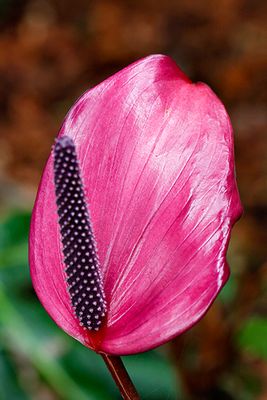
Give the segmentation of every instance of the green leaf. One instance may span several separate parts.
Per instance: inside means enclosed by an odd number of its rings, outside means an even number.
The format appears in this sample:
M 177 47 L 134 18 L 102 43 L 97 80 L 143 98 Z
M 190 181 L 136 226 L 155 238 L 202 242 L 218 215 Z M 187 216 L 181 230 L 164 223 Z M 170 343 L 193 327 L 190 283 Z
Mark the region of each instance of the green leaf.
M 141 397 L 147 400 L 159 400 L 163 399 L 168 400 L 172 400 L 177 399 L 177 381 L 172 367 L 168 359 L 164 354 L 161 348 L 153 351 L 148 352 L 132 356 L 124 357 L 122 358 L 129 373 L 140 393 Z
M 20 385 L 18 381 L 18 377 L 16 371 L 12 362 L 8 354 L 4 349 L 0 347 L 0 375 L 1 379 L 0 392 L 0 400 L 28 400 L 29 398 L 23 390 Z
M 27 297 L 28 293 L 32 290 L 32 286 L 30 280 L 28 262 L 28 234 L 30 218 L 30 213 L 23 211 L 15 211 L 15 212 L 8 214 L 8 216 L 1 219 L 0 230 L 0 281 L 4 286 L 7 292 L 18 293 L 23 297 Z
M 8 216 L 1 218 L 0 233 L 0 249 L 4 248 L 8 246 L 20 243 L 26 240 L 28 235 L 30 222 L 30 213 L 26 211 L 13 211 L 8 214 Z
M 11 265 L 17 265 L 19 264 L 24 266 L 27 265 L 27 260 L 28 236 L 30 221 L 30 213 L 25 211 L 15 211 L 7 216 L 8 217 L 1 218 L 0 229 L 0 267 L 8 267 Z
M 267 359 L 267 319 L 260 317 L 253 317 L 247 321 L 240 331 L 237 337 L 237 340 L 240 347 L 247 352 L 248 352 L 255 356 L 260 358 Z
M 101 357 L 97 354 L 83 346 L 79 343 L 70 339 L 71 343 L 69 351 L 64 354 L 60 361 L 64 367 L 80 387 L 84 387 L 88 393 L 94 393 L 97 399 L 110 400 L 119 398 L 119 393 L 112 378 Z
M 222 303 L 227 304 L 227 305 L 232 303 L 236 297 L 238 286 L 236 278 L 234 275 L 235 274 L 231 274 L 228 281 L 227 281 L 225 285 L 221 291 L 218 297 L 218 299 L 222 301 Z

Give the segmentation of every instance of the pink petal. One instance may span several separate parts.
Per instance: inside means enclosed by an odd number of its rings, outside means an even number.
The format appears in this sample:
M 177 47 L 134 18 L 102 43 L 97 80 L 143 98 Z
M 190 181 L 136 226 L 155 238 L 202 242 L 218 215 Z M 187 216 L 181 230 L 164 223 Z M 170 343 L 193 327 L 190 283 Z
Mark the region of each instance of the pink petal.
M 51 156 L 48 161 L 41 181 L 32 219 L 30 242 L 30 255 L 31 273 L 35 289 L 46 310 L 62 329 L 91 348 L 113 354 L 129 354 L 147 350 L 165 342 L 189 328 L 203 316 L 226 281 L 229 273 L 225 257 L 232 226 L 242 212 L 235 180 L 232 131 L 229 119 L 222 104 L 211 90 L 202 83 L 192 84 L 169 57 L 154 55 L 136 62 L 84 94 L 69 112 L 59 134 L 71 136 L 76 144 L 86 190 L 104 278 L 104 287 L 109 309 L 104 328 L 99 335 L 89 334 L 81 329 L 71 307 L 64 278 L 60 239 L 56 210 Z

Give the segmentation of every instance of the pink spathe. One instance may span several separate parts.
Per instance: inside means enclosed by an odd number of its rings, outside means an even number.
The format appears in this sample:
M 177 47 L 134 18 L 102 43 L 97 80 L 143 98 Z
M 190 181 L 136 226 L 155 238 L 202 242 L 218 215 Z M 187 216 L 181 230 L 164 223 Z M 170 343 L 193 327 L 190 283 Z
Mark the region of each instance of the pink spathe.
M 162 344 L 188 329 L 203 316 L 228 278 L 229 272 L 226 260 L 226 254 L 232 226 L 240 216 L 242 211 L 235 179 L 232 128 L 227 114 L 222 104 L 209 87 L 202 83 L 192 84 L 168 56 L 153 55 L 131 65 L 85 93 L 70 110 L 59 133 L 71 137 L 75 142 L 81 169 L 98 250 L 108 309 L 107 316 L 99 333 L 91 333 L 81 328 L 72 308 L 66 286 L 62 252 L 54 192 L 52 155 L 48 161 L 41 180 L 32 218 L 30 237 L 30 258 L 31 274 L 35 290 L 44 307 L 57 324 L 69 334 L 96 351 L 119 355 L 141 352 Z

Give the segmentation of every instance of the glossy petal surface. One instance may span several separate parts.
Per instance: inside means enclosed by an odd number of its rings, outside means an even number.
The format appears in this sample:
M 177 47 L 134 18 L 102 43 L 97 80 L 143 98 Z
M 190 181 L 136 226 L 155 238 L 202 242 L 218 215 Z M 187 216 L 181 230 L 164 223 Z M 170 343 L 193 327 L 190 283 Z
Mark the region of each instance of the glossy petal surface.
M 65 120 L 59 135 L 69 135 L 75 142 L 85 185 L 104 279 L 104 286 L 108 307 L 108 316 L 100 333 L 96 335 L 83 331 L 74 315 L 66 288 L 55 202 L 52 157 L 48 160 L 40 185 L 32 219 L 30 242 L 30 257 L 31 273 L 35 289 L 42 303 L 53 319 L 68 333 L 95 350 L 116 354 L 129 354 L 147 350 L 163 343 L 192 326 L 207 310 L 228 277 L 228 267 L 225 258 L 231 227 L 242 212 L 234 175 L 232 129 L 225 109 L 213 92 L 204 84 L 192 84 L 169 57 L 157 55 L 145 58 L 126 68 L 83 95 L 72 108 Z

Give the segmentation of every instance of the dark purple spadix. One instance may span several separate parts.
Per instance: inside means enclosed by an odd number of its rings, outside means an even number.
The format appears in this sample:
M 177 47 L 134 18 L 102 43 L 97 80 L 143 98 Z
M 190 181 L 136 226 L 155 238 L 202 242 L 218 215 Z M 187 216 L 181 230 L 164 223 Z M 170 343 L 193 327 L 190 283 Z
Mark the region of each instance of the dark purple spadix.
M 63 136 L 57 140 L 54 149 L 54 175 L 57 209 L 59 221 L 64 258 L 67 285 L 74 311 L 80 322 L 80 325 L 90 330 L 98 330 L 105 315 L 106 311 L 106 305 L 102 282 L 102 278 L 99 266 L 99 262 L 96 250 L 96 244 L 93 233 L 83 188 L 75 147 L 73 141 L 67 136 Z

